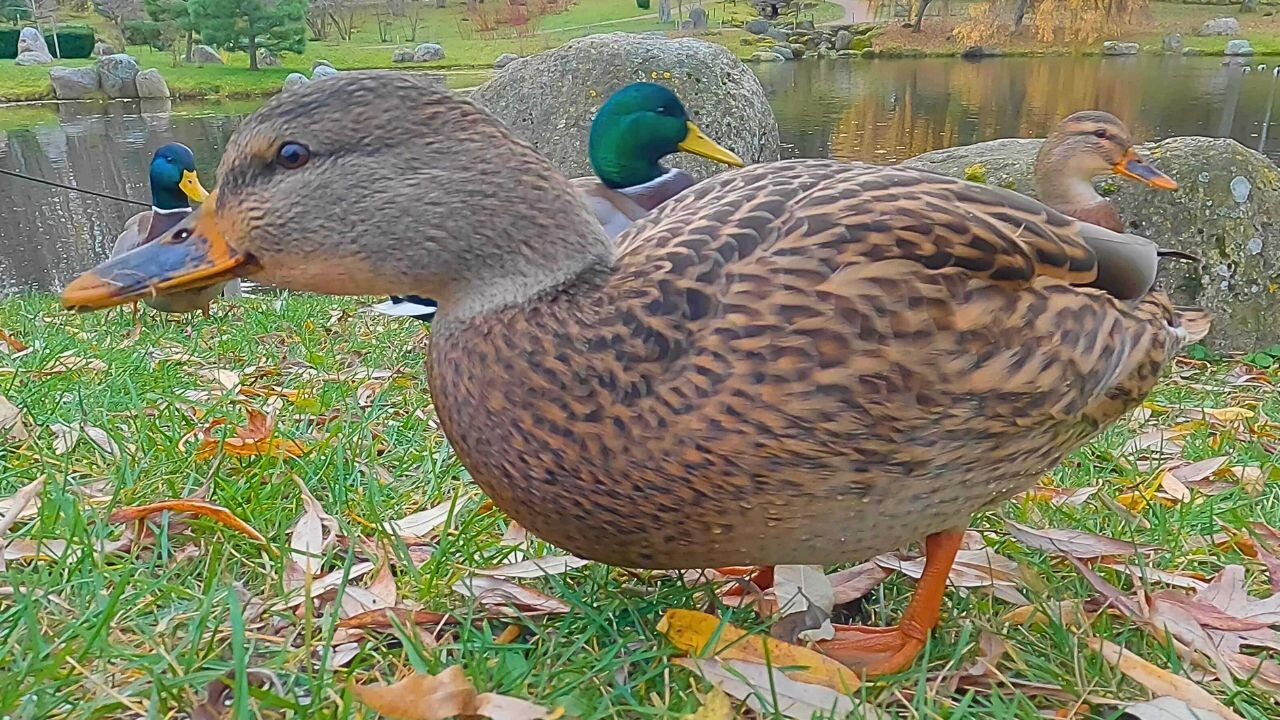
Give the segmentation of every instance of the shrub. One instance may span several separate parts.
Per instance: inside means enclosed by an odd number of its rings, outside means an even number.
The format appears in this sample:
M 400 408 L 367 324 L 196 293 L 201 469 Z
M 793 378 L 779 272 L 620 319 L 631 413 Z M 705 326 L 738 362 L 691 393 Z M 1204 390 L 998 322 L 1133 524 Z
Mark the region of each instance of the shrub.
M 146 45 L 157 50 L 167 50 L 171 48 L 177 35 L 177 27 L 173 23 L 144 20 L 136 20 L 124 23 L 123 32 L 126 45 Z
M 17 53 L 17 45 L 20 33 L 20 28 L 0 28 L 0 59 L 12 59 L 16 57 Z
M 58 26 L 57 36 L 59 49 L 62 58 L 90 58 L 97 39 L 94 31 L 90 26 L 76 25 Z M 52 53 L 54 45 L 53 32 L 46 32 L 43 36 Z

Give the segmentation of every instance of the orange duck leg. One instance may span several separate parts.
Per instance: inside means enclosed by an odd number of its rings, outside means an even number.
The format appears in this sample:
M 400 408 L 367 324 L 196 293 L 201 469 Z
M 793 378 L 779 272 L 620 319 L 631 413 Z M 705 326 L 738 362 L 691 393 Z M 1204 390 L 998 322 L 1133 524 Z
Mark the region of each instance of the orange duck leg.
M 930 630 L 937 625 L 949 574 L 963 539 L 963 531 L 948 531 L 928 536 L 926 540 L 925 568 L 910 602 L 897 626 L 887 627 L 849 626 L 836 625 L 836 638 L 818 643 L 818 649 L 825 654 L 870 676 L 898 673 L 910 667 L 925 644 Z

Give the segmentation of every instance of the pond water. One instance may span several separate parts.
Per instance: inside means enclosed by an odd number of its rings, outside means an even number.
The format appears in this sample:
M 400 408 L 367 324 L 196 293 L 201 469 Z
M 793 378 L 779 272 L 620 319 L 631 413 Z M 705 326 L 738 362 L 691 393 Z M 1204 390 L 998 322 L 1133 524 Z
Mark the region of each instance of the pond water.
M 1266 127 L 1276 82 L 1270 68 L 1246 74 L 1216 58 L 1136 57 L 1132 58 L 1006 58 L 972 62 L 956 59 L 881 60 L 868 62 L 808 61 L 756 66 L 778 119 L 786 157 L 809 156 L 891 163 L 934 149 L 999 138 L 1043 136 L 1059 118 L 1080 109 L 1099 107 L 1125 119 L 1139 140 L 1176 135 L 1228 136 L 1280 159 L 1280 131 Z M 0 167 L 146 202 L 146 171 L 153 148 L 174 139 L 194 148 L 206 186 L 213 184 L 214 170 L 228 138 L 253 103 L 153 103 L 130 102 L 50 104 L 0 107 Z M 140 208 L 0 175 L 0 292 L 57 289 L 77 273 L 104 258 L 124 222 Z

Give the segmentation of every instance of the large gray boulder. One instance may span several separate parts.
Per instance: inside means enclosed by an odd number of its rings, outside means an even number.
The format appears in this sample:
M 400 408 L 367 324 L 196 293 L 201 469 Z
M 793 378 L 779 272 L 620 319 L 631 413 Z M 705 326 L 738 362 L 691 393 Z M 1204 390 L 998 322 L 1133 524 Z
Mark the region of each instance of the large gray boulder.
M 392 63 L 403 63 L 412 62 L 414 57 L 414 50 L 409 48 L 398 48 L 392 52 Z
M 215 49 L 207 45 L 198 44 L 194 46 L 191 53 L 192 61 L 199 65 L 206 65 L 213 64 L 220 65 L 225 64 L 222 58 Z
M 152 68 L 138 73 L 135 79 L 138 97 L 146 99 L 169 98 L 170 92 L 166 81 L 158 69 Z
M 138 98 L 136 79 L 139 72 L 139 66 L 134 57 L 121 53 L 100 57 L 96 63 L 99 80 L 103 93 L 109 98 Z
M 1251 56 L 1255 53 L 1249 41 L 1244 39 L 1234 39 L 1228 41 L 1224 50 L 1224 54 L 1228 56 Z
M 51 67 L 49 73 L 55 99 L 63 100 L 82 100 L 97 96 L 100 91 L 99 75 L 96 67 L 91 66 L 83 67 Z
M 1265 157 L 1227 138 L 1178 137 L 1137 148 L 1181 185 L 1177 192 L 1158 191 L 1120 178 L 1098 180 L 1104 194 L 1114 190 L 1112 198 L 1129 229 L 1166 247 L 1191 252 L 1204 260 L 1198 271 L 1182 263 L 1168 263 L 1160 281 L 1178 304 L 1204 307 L 1215 315 L 1209 341 L 1218 348 L 1231 351 L 1254 350 L 1280 343 L 1280 284 L 1273 279 L 1280 276 L 1280 169 Z M 905 165 L 1007 187 L 1034 196 L 1031 167 L 1042 140 L 1006 139 L 931 152 L 905 161 Z
M 445 52 L 443 47 L 436 43 L 423 43 L 414 48 L 414 53 L 413 62 L 418 63 L 430 62 L 445 59 Z
M 512 53 L 503 53 L 494 61 L 494 68 L 500 70 L 505 68 L 521 58 L 519 55 Z
M 744 29 L 748 32 L 754 35 L 764 35 L 770 28 L 770 24 L 765 18 L 756 18 L 745 22 Z
M 104 41 L 99 40 L 95 44 L 91 54 L 92 57 L 96 58 L 117 53 L 116 51 L 112 46 Z
M 1230 17 L 1218 17 L 1204 22 L 1196 34 L 1199 36 L 1222 36 L 1233 37 L 1239 35 L 1241 31 L 1239 22 L 1236 18 Z
M 519 136 L 532 144 L 570 177 L 592 174 L 587 155 L 587 139 L 591 121 L 600 105 L 616 90 L 635 81 L 658 82 L 673 89 L 690 115 L 706 134 L 750 163 L 779 159 L 778 126 L 757 77 L 725 47 L 692 38 L 674 39 L 615 32 L 576 39 L 559 48 L 520 60 L 474 91 L 471 98 L 492 112 Z M 725 166 L 680 152 L 664 161 L 684 169 L 700 179 L 725 170 Z
M 1103 46 L 1103 55 L 1108 56 L 1124 56 L 1137 55 L 1139 51 L 1139 47 L 1138 43 L 1114 41 L 1106 41 Z
M 282 90 L 289 91 L 306 85 L 311 81 L 306 75 L 296 72 L 292 72 L 284 79 Z
M 26 27 L 21 30 L 17 46 L 17 55 L 15 59 L 15 65 L 30 65 L 49 64 L 54 60 L 41 33 L 35 27 Z

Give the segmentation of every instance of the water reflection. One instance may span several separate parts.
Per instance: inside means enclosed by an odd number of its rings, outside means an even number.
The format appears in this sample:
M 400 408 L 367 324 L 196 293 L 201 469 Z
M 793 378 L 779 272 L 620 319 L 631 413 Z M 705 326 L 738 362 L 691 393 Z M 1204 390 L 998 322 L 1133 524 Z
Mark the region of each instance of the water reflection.
M 1220 58 L 1142 57 L 1130 58 L 1008 58 L 970 62 L 954 59 L 888 60 L 865 62 L 804 61 L 756 66 L 778 120 L 786 156 L 824 157 L 890 163 L 930 150 L 1002 137 L 1042 137 L 1058 119 L 1084 107 L 1109 110 L 1125 120 L 1140 140 L 1190 134 L 1229 136 L 1280 159 L 1280 131 L 1263 135 L 1263 125 L 1276 81 L 1270 69 L 1244 74 L 1240 67 L 1224 67 Z M 41 104 L 0 107 L 0 167 L 144 201 L 148 200 L 146 172 L 153 148 L 174 139 L 193 148 L 206 185 L 213 186 L 214 170 L 232 131 L 254 103 L 156 105 L 133 102 Z M 104 258 L 125 221 L 139 208 L 0 175 L 0 288 L 4 292 L 57 289 L 79 272 Z
M 58 103 L 51 117 L 33 125 L 0 133 L 0 168 L 149 203 L 147 172 L 153 149 L 171 140 L 183 142 L 195 150 L 200 174 L 212 185 L 215 168 L 226 141 L 240 118 L 235 115 L 175 115 L 167 101 Z M 0 175 L 0 280 L 6 293 L 22 290 L 56 288 L 105 257 L 128 218 L 144 208 Z
M 994 58 L 978 62 L 951 59 L 883 60 L 856 63 L 806 62 L 759 65 L 757 71 L 771 99 L 789 156 L 822 156 L 873 162 L 896 162 L 930 150 L 1004 137 L 1043 137 L 1058 119 L 1083 108 L 1108 110 L 1126 121 L 1138 139 L 1156 139 L 1174 135 L 1230 136 L 1257 150 L 1276 80 L 1270 67 L 1245 74 L 1240 66 L 1223 66 L 1221 58 L 1143 57 L 1127 58 L 1061 58 Z M 1274 159 L 1280 156 L 1280 136 L 1272 131 L 1262 150 Z

